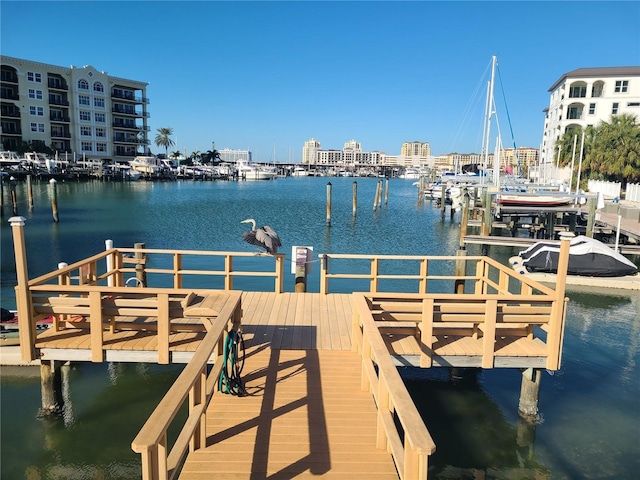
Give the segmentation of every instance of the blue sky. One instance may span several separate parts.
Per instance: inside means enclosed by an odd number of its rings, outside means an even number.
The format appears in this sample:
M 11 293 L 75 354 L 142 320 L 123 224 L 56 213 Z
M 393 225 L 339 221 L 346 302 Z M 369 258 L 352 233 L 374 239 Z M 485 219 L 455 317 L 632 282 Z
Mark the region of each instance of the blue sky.
M 497 56 L 500 82 L 496 88 L 498 117 L 505 145 L 540 147 L 549 87 L 566 72 L 583 67 L 640 65 L 640 2 L 634 1 L 535 1 L 330 2 L 106 1 L 1 1 L 0 6 L 0 50 L 2 54 L 62 66 L 91 65 L 114 76 L 149 82 L 151 142 L 158 127 L 172 127 L 179 151 L 209 150 L 214 140 L 217 148 L 249 148 L 257 161 L 279 161 L 300 161 L 303 143 L 312 137 L 320 141 L 323 149 L 340 149 L 350 138 L 360 142 L 364 150 L 398 154 L 403 141 L 428 141 L 434 154 L 480 152 L 485 98 L 492 54 Z M 156 154 L 163 150 L 151 145 Z

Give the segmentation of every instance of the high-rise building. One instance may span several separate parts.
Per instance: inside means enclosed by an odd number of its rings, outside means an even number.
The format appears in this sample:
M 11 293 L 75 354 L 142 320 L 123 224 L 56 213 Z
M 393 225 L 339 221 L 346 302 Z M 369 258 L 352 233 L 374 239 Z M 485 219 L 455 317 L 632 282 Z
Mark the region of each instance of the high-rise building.
M 430 144 L 427 142 L 421 142 L 415 141 L 413 142 L 403 142 L 401 149 L 401 155 L 406 156 L 414 156 L 427 157 L 431 156 Z
M 146 153 L 149 144 L 148 107 L 149 101 L 146 94 L 148 83 L 111 76 L 90 66 L 66 68 L 2 55 L 0 59 L 1 69 L 1 124 L 0 141 L 4 150 L 16 150 L 22 142 L 40 142 L 60 153 L 74 153 L 88 157 L 127 160 L 138 154 Z
M 582 129 L 588 126 L 595 126 L 603 121 L 610 121 L 612 116 L 628 113 L 638 117 L 640 113 L 640 66 L 620 67 L 580 68 L 564 74 L 549 88 L 550 96 L 549 106 L 546 110 L 541 156 L 543 164 L 553 164 L 556 153 L 556 144 L 566 131 L 573 129 Z
M 303 147 L 302 154 L 302 164 L 307 164 L 309 165 L 317 163 L 317 152 L 321 150 L 321 145 L 319 141 L 313 138 L 311 138 L 305 142 Z

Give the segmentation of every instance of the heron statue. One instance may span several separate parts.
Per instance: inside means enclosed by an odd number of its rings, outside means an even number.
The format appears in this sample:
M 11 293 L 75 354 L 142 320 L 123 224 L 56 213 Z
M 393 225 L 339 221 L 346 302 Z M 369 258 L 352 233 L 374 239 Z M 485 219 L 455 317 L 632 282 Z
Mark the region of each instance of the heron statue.
M 241 223 L 252 223 L 252 230 L 250 231 L 243 232 L 242 237 L 248 243 L 265 248 L 266 252 L 273 255 L 277 254 L 277 249 L 281 246 L 281 242 L 277 233 L 270 227 L 266 225 L 256 229 L 256 221 L 252 218 L 241 221 Z

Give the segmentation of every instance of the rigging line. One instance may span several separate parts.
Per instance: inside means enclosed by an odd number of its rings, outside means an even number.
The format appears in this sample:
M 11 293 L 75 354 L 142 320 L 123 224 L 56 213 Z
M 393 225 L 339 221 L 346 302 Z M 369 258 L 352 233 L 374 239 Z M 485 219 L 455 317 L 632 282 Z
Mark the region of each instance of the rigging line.
M 463 112 L 463 117 L 453 138 L 451 141 L 451 146 L 448 148 L 451 152 L 455 147 L 453 146 L 459 137 L 464 126 L 466 129 L 467 122 L 472 112 L 472 107 L 476 104 L 484 85 L 484 80 L 487 76 L 487 74 L 491 67 L 491 63 L 489 63 L 480 77 L 479 81 L 476 85 L 471 97 L 468 101 Z
M 508 122 L 513 144 L 515 158 L 518 166 L 519 174 L 522 175 L 522 169 L 519 158 L 518 154 L 514 135 L 510 117 L 509 110 L 507 105 L 506 98 L 500 72 L 499 66 L 497 66 L 498 76 L 501 90 L 505 107 Z

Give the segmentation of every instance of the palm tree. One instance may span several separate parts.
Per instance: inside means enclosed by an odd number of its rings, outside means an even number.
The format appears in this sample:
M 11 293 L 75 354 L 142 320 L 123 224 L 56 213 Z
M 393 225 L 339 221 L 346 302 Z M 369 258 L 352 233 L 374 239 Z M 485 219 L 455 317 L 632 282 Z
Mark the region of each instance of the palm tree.
M 190 159 L 195 162 L 198 162 L 201 158 L 201 152 L 198 150 L 195 151 L 190 154 Z
M 589 126 L 584 131 L 584 149 L 582 167 L 582 178 L 585 183 L 589 179 L 620 182 L 624 185 L 640 181 L 640 126 L 633 115 L 624 114 L 612 116 L 610 122 L 603 121 L 595 127 Z M 578 168 L 582 129 L 567 130 L 558 142 L 560 153 L 559 163 L 562 167 L 570 164 L 575 157 L 574 168 L 576 174 Z
M 170 138 L 170 135 L 173 135 L 173 129 L 168 127 L 162 127 L 157 129 L 157 134 L 155 138 L 155 145 L 159 147 L 164 147 L 165 151 L 165 157 L 169 158 L 168 157 L 168 151 L 169 147 L 175 146 L 175 142 Z

